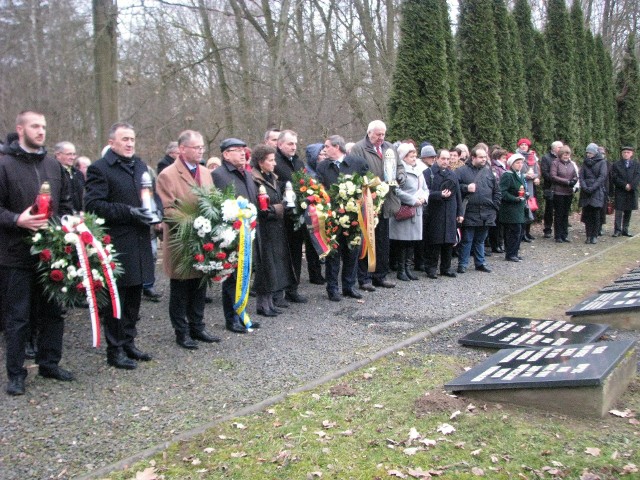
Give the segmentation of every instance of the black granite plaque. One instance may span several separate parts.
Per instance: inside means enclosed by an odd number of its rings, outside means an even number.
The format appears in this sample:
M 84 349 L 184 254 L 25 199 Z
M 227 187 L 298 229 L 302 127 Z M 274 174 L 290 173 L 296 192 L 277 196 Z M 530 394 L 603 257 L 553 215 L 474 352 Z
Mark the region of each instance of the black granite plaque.
M 631 272 L 628 273 L 636 273 L 640 274 L 640 267 L 636 268 L 635 268 L 629 271 Z
M 640 309 L 640 290 L 634 290 L 630 291 L 623 291 L 599 293 L 590 297 L 576 305 L 566 312 L 567 315 L 577 316 L 586 315 L 597 313 L 613 312 L 628 311 Z
M 445 385 L 445 389 L 449 391 L 487 390 L 529 388 L 549 388 L 583 386 L 599 386 L 603 380 L 634 345 L 634 340 L 567 345 L 559 347 L 541 347 L 506 349 L 501 350 L 482 363 Z
M 519 346 L 558 346 L 568 344 L 588 343 L 597 340 L 607 329 L 609 325 L 597 324 L 576 324 L 558 320 L 545 320 L 509 317 L 502 317 L 469 334 L 458 340 L 461 345 L 494 348 L 513 348 Z
M 640 290 L 640 281 L 631 281 L 627 282 L 615 283 L 614 284 L 606 286 L 600 289 L 599 292 L 625 291 L 634 290 Z
M 618 278 L 618 279 L 614 280 L 614 283 L 618 283 L 635 282 L 640 281 L 640 273 L 627 273 Z

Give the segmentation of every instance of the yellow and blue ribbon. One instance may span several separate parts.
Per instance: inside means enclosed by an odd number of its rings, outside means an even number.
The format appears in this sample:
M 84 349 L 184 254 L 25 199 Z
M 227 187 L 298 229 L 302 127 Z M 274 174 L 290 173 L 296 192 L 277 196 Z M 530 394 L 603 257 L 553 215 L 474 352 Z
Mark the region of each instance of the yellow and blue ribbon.
M 249 315 L 246 311 L 246 307 L 249 297 L 249 289 L 251 270 L 252 257 L 251 212 L 248 208 L 248 204 L 246 199 L 239 197 L 238 202 L 240 208 L 239 219 L 242 223 L 239 231 L 238 258 L 235 299 L 233 307 L 236 313 L 248 330 L 252 325 Z

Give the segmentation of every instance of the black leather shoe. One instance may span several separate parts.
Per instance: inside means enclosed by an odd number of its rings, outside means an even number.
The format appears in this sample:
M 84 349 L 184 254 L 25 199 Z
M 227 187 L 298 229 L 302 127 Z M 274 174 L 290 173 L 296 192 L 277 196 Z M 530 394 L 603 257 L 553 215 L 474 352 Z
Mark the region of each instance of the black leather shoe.
M 413 281 L 419 280 L 419 276 L 418 278 L 408 267 L 405 271 L 406 274 L 409 279 Z
M 525 234 L 525 235 L 528 239 L 532 241 L 535 240 L 535 237 L 530 234 Z
M 7 385 L 6 392 L 9 395 L 14 396 L 25 395 L 25 380 L 23 376 L 19 376 L 10 379 Z
M 507 257 L 506 256 L 505 261 L 516 262 L 520 262 L 520 260 L 517 256 L 513 256 L 511 257 Z
M 36 357 L 37 352 L 37 348 L 33 342 L 29 341 L 28 340 L 25 344 L 25 358 L 28 359 L 35 359 Z
M 485 272 L 487 273 L 491 273 L 492 271 L 492 269 L 485 264 L 481 264 L 483 265 L 476 266 L 475 269 L 477 271 Z
M 613 235 L 611 236 L 614 237 L 619 237 L 623 234 L 619 231 L 615 231 Z
M 547 232 L 548 233 L 544 233 L 544 238 L 550 238 L 552 237 L 551 233 Z
M 568 238 L 563 238 L 561 239 L 563 243 L 571 243 L 571 240 Z
M 150 300 L 155 302 L 159 302 L 162 295 L 157 292 L 154 287 L 150 287 L 152 288 L 143 289 L 143 296 Z
M 207 343 L 215 343 L 220 342 L 220 338 L 212 335 L 204 329 L 201 331 L 193 331 L 190 335 L 192 339 L 200 341 Z
M 491 252 L 487 250 L 485 250 L 485 256 L 488 257 L 486 256 L 491 257 L 493 255 L 492 252 Z
M 278 299 L 273 301 L 275 307 L 282 308 L 289 308 L 290 304 L 283 298 Z
M 456 278 L 457 276 L 457 274 L 452 270 L 448 270 L 444 272 L 441 272 L 441 275 L 444 276 L 451 278 Z
M 328 297 L 330 301 L 339 302 L 342 300 L 342 296 L 339 293 L 335 292 L 328 292 Z
M 375 287 L 391 288 L 395 288 L 396 284 L 385 279 L 381 280 L 375 280 L 372 282 Z
M 61 381 L 71 381 L 75 380 L 74 375 L 69 371 L 59 367 L 52 369 L 48 369 L 40 367 L 39 370 L 39 375 L 45 378 L 50 378 L 55 379 Z
M 232 332 L 237 333 L 243 334 L 248 332 L 244 325 L 238 320 L 231 323 L 227 323 L 226 325 L 226 329 Z
M 364 291 L 371 292 L 377 291 L 376 290 L 376 288 L 370 283 L 360 284 L 360 289 Z
M 184 334 L 176 334 L 176 343 L 180 346 L 186 349 L 191 350 L 195 350 L 199 348 L 197 342 L 192 339 L 190 335 Z
M 555 241 L 557 243 L 563 243 L 563 240 L 559 238 L 556 238 Z
M 134 345 L 128 345 L 123 347 L 124 352 L 129 359 L 143 361 L 149 361 L 153 359 L 151 355 L 140 350 Z
M 250 328 L 253 329 L 259 329 L 261 326 L 262 325 L 258 322 L 256 321 L 251 321 L 251 325 Z
M 590 242 L 590 244 L 597 244 L 597 237 L 591 237 Z
M 466 273 L 466 267 L 460 266 L 458 266 L 457 271 L 457 273 L 462 274 Z
M 431 279 L 438 279 L 438 275 L 434 272 L 427 272 L 427 277 Z
M 343 296 L 355 299 L 362 299 L 363 297 L 364 296 L 357 291 L 355 290 L 343 290 Z
M 310 283 L 312 284 L 319 285 L 324 285 L 326 282 L 325 278 L 321 276 L 317 277 L 314 277 L 310 279 Z
M 530 243 L 533 241 L 531 240 L 525 236 L 523 237 L 522 237 L 521 241 L 523 242 Z
M 504 253 L 504 249 L 503 248 L 499 246 L 500 247 L 492 248 L 492 252 L 495 253 Z
M 274 307 L 269 309 L 272 310 L 270 311 L 277 313 L 275 314 L 280 314 L 285 313 L 283 312 L 285 311 L 278 308 Z
M 517 254 L 517 258 L 521 261 L 525 260 L 524 259 L 522 256 L 518 255 Z
M 623 231 L 622 234 L 624 236 L 629 237 L 633 237 L 634 235 L 627 231 Z
M 279 315 L 273 311 L 269 309 L 257 308 L 256 311 L 257 314 L 262 316 L 269 317 L 275 317 Z
M 128 358 L 122 349 L 120 349 L 113 351 L 107 351 L 107 363 L 112 366 L 116 368 L 130 370 L 136 369 L 137 365 L 136 361 Z
M 308 302 L 307 298 L 301 295 L 297 292 L 286 292 L 285 295 L 285 299 L 293 303 L 306 303 Z

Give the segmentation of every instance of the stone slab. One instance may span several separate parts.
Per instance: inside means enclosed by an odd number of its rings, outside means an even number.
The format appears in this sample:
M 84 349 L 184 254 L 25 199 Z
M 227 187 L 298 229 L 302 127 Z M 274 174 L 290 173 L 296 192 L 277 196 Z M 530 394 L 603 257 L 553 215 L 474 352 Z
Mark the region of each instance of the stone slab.
M 618 278 L 618 279 L 614 280 L 614 284 L 615 283 L 637 282 L 640 281 L 640 273 L 627 273 Z
M 578 416 L 602 417 L 609 411 L 636 375 L 637 363 L 636 347 L 633 341 L 618 341 L 593 344 L 582 344 L 559 347 L 538 347 L 501 350 L 481 364 L 445 385 L 446 390 L 478 400 L 513 404 Z
M 640 310 L 640 290 L 634 290 L 630 291 L 625 291 L 598 293 L 589 297 L 576 305 L 565 313 L 574 317 L 601 313 L 633 311 Z M 640 319 L 640 315 L 636 311 L 636 315 Z
M 600 293 L 616 291 L 640 290 L 640 281 L 631 281 L 627 282 L 615 283 L 604 287 L 599 290 Z
M 589 343 L 597 340 L 609 327 L 602 324 L 579 324 L 558 320 L 546 320 L 512 317 L 502 317 L 490 323 L 458 340 L 461 345 L 491 348 L 512 348 L 520 346 L 557 346 L 569 344 Z

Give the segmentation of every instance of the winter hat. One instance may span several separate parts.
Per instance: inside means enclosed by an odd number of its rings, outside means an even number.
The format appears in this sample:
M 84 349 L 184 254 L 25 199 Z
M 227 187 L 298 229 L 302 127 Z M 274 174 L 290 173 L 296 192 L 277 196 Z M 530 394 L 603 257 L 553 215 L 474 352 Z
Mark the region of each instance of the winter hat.
M 518 140 L 517 145 L 518 147 L 524 143 L 525 144 L 529 147 L 531 147 L 531 141 L 527 138 L 522 138 Z
M 437 155 L 435 150 L 433 146 L 431 145 L 425 145 L 421 150 L 420 158 L 424 158 L 431 157 L 436 157 Z
M 598 146 L 598 145 L 594 143 L 590 143 L 586 148 L 586 153 L 592 153 L 590 154 L 596 155 L 599 153 Z
M 621 151 L 633 151 L 631 152 L 635 151 L 634 147 L 630 146 L 623 146 L 621 149 Z
M 514 163 L 518 160 L 520 160 L 524 161 L 524 156 L 518 153 L 514 153 L 516 154 L 513 154 L 508 158 L 507 163 L 508 167 L 511 168 L 513 164 Z
M 403 143 L 398 146 L 397 151 L 400 160 L 403 161 L 407 154 L 412 151 L 415 152 L 416 150 L 414 146 L 412 144 L 408 143 Z

